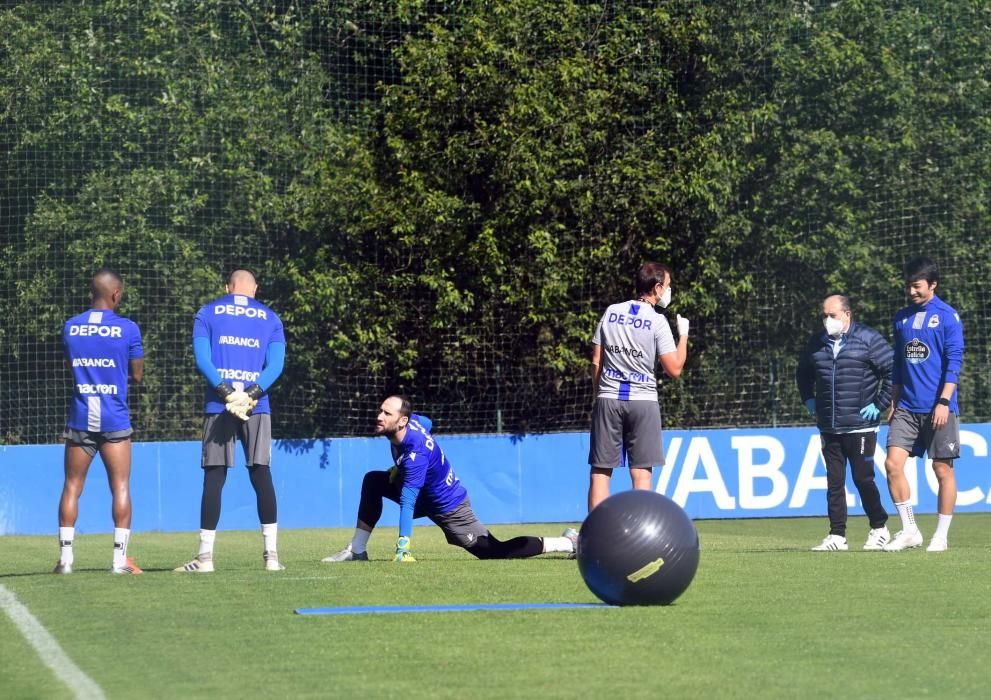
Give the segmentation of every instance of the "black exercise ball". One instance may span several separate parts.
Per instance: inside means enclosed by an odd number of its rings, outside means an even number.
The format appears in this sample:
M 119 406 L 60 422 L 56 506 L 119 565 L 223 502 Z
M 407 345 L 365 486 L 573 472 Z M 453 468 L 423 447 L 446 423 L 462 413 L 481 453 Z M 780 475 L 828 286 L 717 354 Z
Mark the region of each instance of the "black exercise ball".
M 618 493 L 604 500 L 589 513 L 582 525 L 578 536 L 577 557 L 580 572 L 588 588 L 605 603 L 615 605 L 668 605 L 688 588 L 697 570 L 700 553 L 698 533 L 691 519 L 679 505 L 664 495 L 649 490 L 631 490 Z

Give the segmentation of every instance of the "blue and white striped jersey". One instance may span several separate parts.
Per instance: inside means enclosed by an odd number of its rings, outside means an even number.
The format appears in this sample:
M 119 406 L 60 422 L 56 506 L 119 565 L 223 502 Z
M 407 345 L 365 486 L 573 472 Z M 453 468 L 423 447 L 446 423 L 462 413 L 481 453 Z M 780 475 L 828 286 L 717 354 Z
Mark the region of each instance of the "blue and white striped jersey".
M 94 432 L 107 432 L 125 430 L 131 427 L 127 401 L 129 360 L 143 358 L 143 349 L 140 330 L 134 322 L 106 309 L 92 309 L 67 320 L 63 330 L 63 344 L 66 360 L 73 373 L 74 387 L 67 425 L 72 429 Z

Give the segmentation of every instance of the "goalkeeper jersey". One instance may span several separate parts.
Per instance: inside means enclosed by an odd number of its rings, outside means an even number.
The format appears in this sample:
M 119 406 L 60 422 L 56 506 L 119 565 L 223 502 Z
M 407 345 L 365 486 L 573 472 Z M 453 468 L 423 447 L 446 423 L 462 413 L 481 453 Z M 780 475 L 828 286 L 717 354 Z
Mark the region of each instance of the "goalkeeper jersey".
M 392 454 L 402 478 L 402 486 L 419 489 L 416 505 L 417 512 L 426 515 L 440 515 L 450 512 L 462 503 L 467 496 L 467 491 L 455 474 L 442 449 L 416 415 L 412 414 L 403 440 L 399 445 L 391 444 Z
M 94 432 L 107 432 L 131 429 L 127 400 L 129 361 L 144 357 L 140 329 L 134 322 L 107 309 L 92 309 L 67 320 L 63 329 L 63 344 L 66 360 L 73 373 L 74 387 L 67 426 L 72 429 Z
M 283 324 L 274 311 L 254 298 L 241 294 L 229 294 L 205 305 L 196 314 L 193 326 L 193 338 L 204 337 L 210 341 L 212 360 L 222 379 L 238 389 L 243 389 L 257 381 L 265 365 L 266 354 L 270 344 L 276 342 L 286 343 Z M 207 387 L 205 393 L 205 412 L 209 414 L 222 413 L 225 409 L 225 404 L 213 387 Z M 252 414 L 271 413 L 267 394 L 261 397 Z
M 892 375 L 892 384 L 901 385 L 898 406 L 914 413 L 928 413 L 933 410 L 944 383 L 958 383 L 958 376 L 963 364 L 964 340 L 962 323 L 956 310 L 934 295 L 926 304 L 909 306 L 898 311 L 894 320 L 894 341 L 895 359 Z M 960 415 L 955 389 L 948 408 L 954 413 Z

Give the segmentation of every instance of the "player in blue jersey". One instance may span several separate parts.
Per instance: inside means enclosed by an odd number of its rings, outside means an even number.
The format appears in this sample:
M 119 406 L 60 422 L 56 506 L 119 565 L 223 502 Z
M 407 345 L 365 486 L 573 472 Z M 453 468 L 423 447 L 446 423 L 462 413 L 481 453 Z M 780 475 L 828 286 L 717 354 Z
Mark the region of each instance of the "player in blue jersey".
M 265 570 L 283 571 L 277 552 L 277 502 L 270 469 L 272 446 L 270 404 L 266 393 L 283 371 L 286 348 L 283 324 L 275 312 L 255 299 L 258 286 L 252 272 L 240 268 L 230 275 L 226 288 L 227 294 L 206 304 L 196 314 L 193 327 L 193 349 L 197 367 L 206 380 L 205 395 L 205 413 L 201 464 L 204 474 L 201 504 L 199 553 L 193 560 L 175 569 L 180 572 L 205 573 L 214 571 L 213 550 L 220 516 L 222 491 L 229 468 L 234 466 L 236 442 L 241 442 L 251 483 L 254 490 L 264 543 L 263 556 Z
M 355 532 L 350 544 L 344 549 L 321 560 L 326 563 L 368 560 L 367 542 L 382 513 L 384 498 L 400 504 L 400 521 L 394 561 L 415 562 L 411 548 L 413 518 L 427 516 L 444 531 L 448 543 L 461 547 L 479 559 L 525 558 L 551 552 L 574 552 L 577 532 L 569 527 L 561 537 L 542 537 L 522 536 L 501 542 L 481 523 L 472 510 L 467 491 L 455 474 L 442 449 L 430 432 L 430 420 L 413 413 L 409 400 L 401 396 L 390 396 L 383 401 L 377 418 L 376 434 L 388 437 L 395 465 L 390 471 L 369 471 L 363 479 Z
M 95 274 L 91 282 L 91 309 L 66 321 L 63 331 L 63 344 L 67 367 L 71 370 L 74 382 L 73 396 L 65 431 L 64 484 L 59 507 L 60 558 L 54 570 L 55 575 L 72 573 L 74 560 L 73 547 L 75 524 L 78 514 L 78 503 L 92 459 L 99 452 L 105 466 L 112 495 L 112 514 L 115 526 L 112 571 L 118 574 L 141 574 L 141 570 L 127 554 L 132 511 L 129 489 L 132 429 L 127 402 L 128 377 L 139 383 L 143 376 L 143 350 L 140 331 L 135 323 L 116 314 L 125 290 L 120 274 L 105 268 Z
M 667 307 L 671 299 L 671 272 L 665 264 L 647 262 L 640 267 L 635 278 L 636 299 L 609 306 L 603 314 L 592 338 L 591 376 L 596 398 L 593 409 L 590 435 L 588 508 L 589 512 L 609 495 L 613 468 L 621 466 L 625 452 L 634 489 L 651 489 L 652 466 L 663 464 L 660 415 L 655 372 L 657 364 L 673 379 L 679 376 L 686 361 L 689 321 L 678 314 L 676 321 L 679 337 L 675 343 L 666 317 L 655 310 L 654 306 Z
M 957 496 L 953 461 L 959 456 L 960 437 L 957 395 L 958 376 L 962 369 L 964 350 L 963 326 L 958 313 L 935 294 L 939 285 L 939 268 L 930 258 L 919 257 L 905 265 L 905 285 L 911 304 L 897 312 L 894 321 L 894 353 L 892 411 L 890 415 L 885 465 L 890 493 L 902 521 L 902 530 L 882 549 L 896 551 L 922 546 L 923 536 L 914 520 L 910 486 L 903 469 L 908 457 L 928 454 L 938 483 L 937 505 L 938 515 L 937 528 L 926 550 L 935 552 L 947 550 L 948 532 Z

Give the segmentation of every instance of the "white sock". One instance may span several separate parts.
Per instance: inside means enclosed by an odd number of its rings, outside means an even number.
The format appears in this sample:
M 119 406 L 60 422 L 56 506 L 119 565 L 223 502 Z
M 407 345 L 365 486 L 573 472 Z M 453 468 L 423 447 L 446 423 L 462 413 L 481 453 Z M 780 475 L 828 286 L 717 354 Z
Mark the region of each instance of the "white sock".
M 937 528 L 933 536 L 935 538 L 939 537 L 947 540 L 948 532 L 953 515 L 938 514 Z
M 356 527 L 351 543 L 351 551 L 358 554 L 366 552 L 367 543 L 370 537 L 371 532 Z
M 114 535 L 113 567 L 117 568 L 122 567 L 126 564 L 127 550 L 130 534 L 130 529 L 124 528 L 114 528 Z
M 557 536 L 555 537 L 543 537 L 542 540 L 544 553 L 555 552 L 573 552 L 573 544 L 571 539 L 561 536 Z
M 212 559 L 214 545 L 216 534 L 216 530 L 210 530 L 200 529 L 200 540 L 198 558 L 204 560 L 208 560 Z
M 899 503 L 895 503 L 895 505 L 902 522 L 902 529 L 908 531 L 918 529 L 914 519 L 914 515 L 912 507 L 908 501 Z
M 273 552 L 277 551 L 277 533 L 278 527 L 277 523 L 270 523 L 268 524 L 262 524 L 261 529 L 263 537 L 264 547 L 264 551 Z
M 60 559 L 60 563 L 72 565 L 74 559 L 73 547 L 74 533 L 74 527 L 59 527 Z

